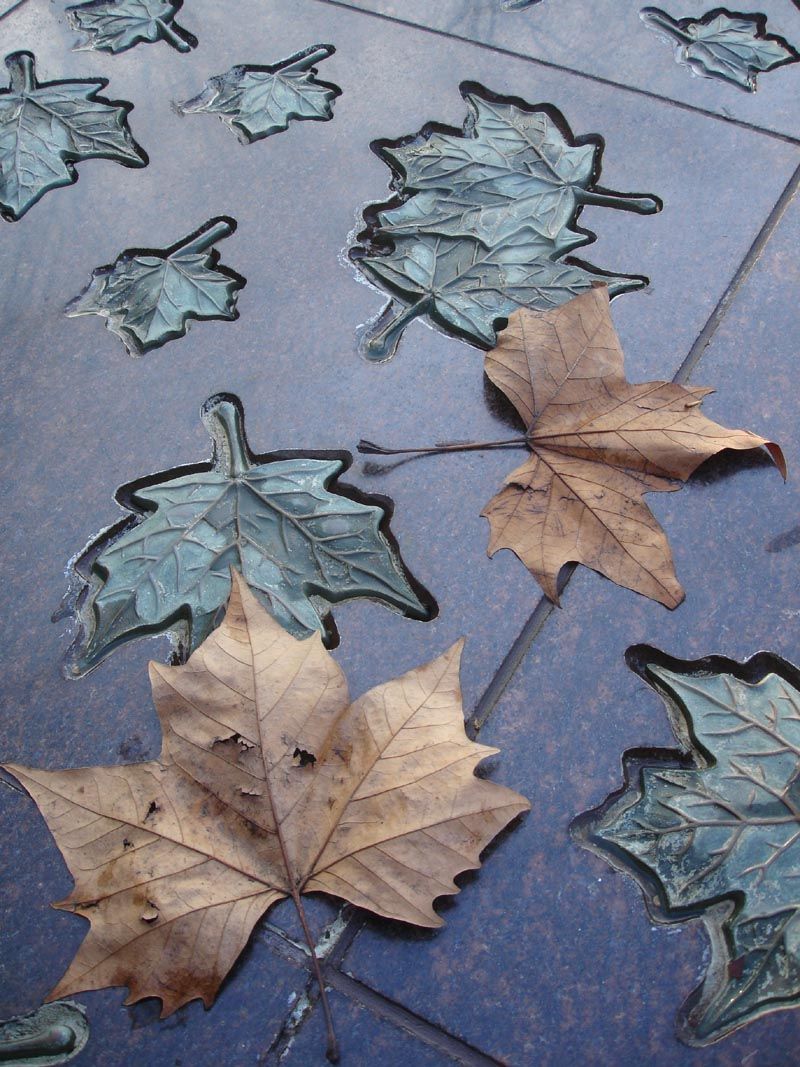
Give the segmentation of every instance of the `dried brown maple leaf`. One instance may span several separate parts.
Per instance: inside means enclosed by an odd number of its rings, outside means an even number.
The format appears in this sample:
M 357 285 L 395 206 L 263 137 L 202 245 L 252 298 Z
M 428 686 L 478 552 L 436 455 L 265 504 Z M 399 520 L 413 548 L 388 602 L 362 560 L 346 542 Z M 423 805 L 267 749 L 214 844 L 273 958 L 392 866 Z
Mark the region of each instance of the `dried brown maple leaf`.
M 50 1000 L 108 986 L 129 986 L 128 1004 L 150 996 L 162 998 L 164 1016 L 196 997 L 209 1007 L 259 919 L 279 898 L 292 897 L 312 947 L 300 894 L 320 890 L 381 915 L 432 928 L 443 924 L 431 905 L 437 897 L 457 892 L 454 876 L 479 866 L 479 855 L 492 838 L 530 804 L 514 791 L 475 777 L 475 765 L 496 750 L 470 742 L 465 735 L 459 683 L 460 642 L 434 661 L 372 690 L 351 704 L 344 675 L 317 635 L 301 641 L 290 635 L 266 613 L 235 571 L 225 619 L 183 666 L 150 665 L 154 699 L 164 734 L 160 759 L 138 764 L 49 771 L 6 765 L 36 801 L 76 881 L 73 893 L 56 907 L 84 916 L 92 927 Z M 319 965 L 312 948 L 326 1014 L 330 1021 Z M 329 1026 L 329 1058 L 336 1059 L 335 1043 Z
M 726 429 L 700 413 L 699 406 L 712 389 L 660 381 L 632 384 L 625 379 L 623 353 L 610 317 L 608 288 L 601 285 L 546 313 L 522 308 L 511 315 L 496 348 L 485 355 L 485 373 L 509 399 L 526 425 L 525 438 L 469 445 L 457 444 L 414 450 L 389 450 L 362 440 L 358 450 L 369 453 L 434 452 L 526 445 L 533 454 L 506 478 L 504 487 L 481 512 L 491 525 L 489 555 L 508 547 L 528 567 L 549 598 L 558 603 L 557 578 L 567 562 L 581 562 L 620 584 L 674 609 L 685 596 L 677 579 L 667 538 L 643 499 L 646 492 L 677 490 L 701 463 L 725 449 L 748 450 L 764 446 L 785 479 L 786 465 L 780 446 L 748 431 Z
M 509 547 L 525 564 L 551 599 L 558 602 L 557 577 L 566 562 L 584 563 L 617 583 L 674 608 L 685 598 L 678 582 L 667 538 L 643 499 L 645 492 L 676 490 L 701 463 L 725 449 L 747 450 L 765 446 L 785 479 L 787 466 L 779 446 L 747 431 L 726 429 L 700 413 L 699 406 L 712 389 L 660 381 L 632 384 L 625 379 L 623 351 L 610 318 L 608 288 L 599 286 L 553 311 L 539 315 L 523 308 L 512 315 L 497 347 L 485 357 L 485 372 L 513 404 L 526 426 L 531 457 L 506 478 L 505 488 L 491 500 L 483 512 L 491 527 L 489 554 Z

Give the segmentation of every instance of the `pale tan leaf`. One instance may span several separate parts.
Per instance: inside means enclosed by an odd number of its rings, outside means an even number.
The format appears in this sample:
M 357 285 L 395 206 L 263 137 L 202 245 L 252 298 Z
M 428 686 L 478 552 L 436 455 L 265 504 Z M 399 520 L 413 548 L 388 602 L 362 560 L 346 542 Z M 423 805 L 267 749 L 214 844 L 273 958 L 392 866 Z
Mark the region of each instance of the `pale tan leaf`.
M 672 479 L 686 480 L 701 463 L 725 449 L 744 450 L 765 447 L 785 479 L 786 465 L 780 446 L 748 431 L 727 429 L 704 416 L 698 408 L 710 390 L 667 382 L 629 383 L 624 376 L 624 355 L 610 319 L 608 289 L 601 285 L 553 310 L 541 313 L 522 308 L 512 314 L 496 348 L 485 357 L 486 374 L 506 394 L 526 423 L 526 440 L 534 456 L 506 478 L 506 486 L 482 511 L 491 523 L 490 555 L 502 548 L 512 549 L 537 579 L 548 597 L 557 602 L 557 578 L 566 562 L 584 563 L 616 582 L 674 608 L 685 596 L 676 578 L 668 540 L 643 500 L 644 493 L 678 489 Z
M 474 776 L 475 766 L 494 750 L 470 742 L 465 735 L 458 675 L 461 643 L 435 661 L 373 690 L 351 705 L 344 676 L 317 634 L 301 642 L 282 630 L 234 572 L 226 619 L 182 667 L 151 666 L 152 689 L 164 736 L 160 759 L 135 765 L 52 771 L 7 767 L 34 797 L 74 877 L 74 891 L 59 906 L 88 918 L 91 930 L 50 999 L 111 985 L 128 985 L 129 1003 L 151 995 L 162 998 L 164 1015 L 196 997 L 209 1006 L 260 917 L 281 897 L 293 898 L 306 925 L 300 894 L 320 889 L 385 916 L 429 927 L 442 924 L 432 907 L 436 897 L 457 892 L 454 876 L 479 864 L 479 855 L 493 837 L 529 804 L 517 793 Z

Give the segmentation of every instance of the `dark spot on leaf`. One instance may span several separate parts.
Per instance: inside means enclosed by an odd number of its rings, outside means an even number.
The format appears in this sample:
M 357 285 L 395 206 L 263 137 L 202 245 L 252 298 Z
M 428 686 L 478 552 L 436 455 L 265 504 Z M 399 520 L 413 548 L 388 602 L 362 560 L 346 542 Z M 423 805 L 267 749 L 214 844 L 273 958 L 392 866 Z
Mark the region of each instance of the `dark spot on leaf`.
M 304 749 L 296 747 L 293 754 L 293 760 L 296 766 L 305 767 L 310 765 L 313 766 L 316 762 L 316 756 Z
M 144 822 L 162 809 L 159 806 L 154 799 L 150 804 L 147 811 Z

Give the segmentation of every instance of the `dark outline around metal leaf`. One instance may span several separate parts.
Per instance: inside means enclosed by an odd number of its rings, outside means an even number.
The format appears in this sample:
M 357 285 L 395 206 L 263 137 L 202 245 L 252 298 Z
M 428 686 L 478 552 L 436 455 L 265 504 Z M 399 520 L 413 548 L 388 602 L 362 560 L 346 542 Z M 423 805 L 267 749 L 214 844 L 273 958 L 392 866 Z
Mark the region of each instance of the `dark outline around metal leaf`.
M 353 460 L 348 452 L 284 451 L 255 455 L 246 441 L 243 406 L 235 395 L 214 394 L 201 408 L 201 418 L 214 443 L 212 461 L 161 472 L 119 487 L 115 501 L 132 514 L 100 532 L 70 564 L 70 586 L 53 621 L 74 615 L 79 629 L 66 655 L 66 676 L 78 677 L 93 669 L 115 648 L 142 636 L 170 632 L 180 655 L 194 650 L 210 633 L 230 591 L 230 566 L 241 572 L 263 604 L 291 634 L 302 637 L 319 629 L 330 648 L 339 642 L 330 607 L 347 599 L 377 599 L 410 618 L 428 621 L 438 613 L 435 599 L 408 573 L 389 527 L 393 505 L 385 498 L 363 494 L 337 481 Z M 187 543 L 200 549 L 194 565 L 179 552 Z M 234 499 L 227 499 L 232 486 L 237 487 Z M 172 523 L 170 509 L 178 514 Z
M 675 47 L 676 61 L 689 67 L 693 74 L 724 81 L 750 92 L 757 91 L 757 74 L 800 61 L 800 53 L 783 37 L 767 33 L 767 20 L 764 14 L 733 12 L 721 7 L 713 9 L 699 18 L 690 17 L 675 19 L 658 7 L 646 7 L 640 13 L 640 17 L 646 26 Z M 714 55 L 713 45 L 718 46 L 720 55 Z M 716 30 L 712 25 L 716 20 L 721 24 Z
M 211 77 L 199 95 L 176 105 L 181 114 L 214 113 L 247 144 L 287 129 L 291 120 L 328 121 L 333 118 L 333 103 L 342 91 L 337 85 L 316 79 L 316 64 L 333 55 L 335 51 L 334 45 L 317 44 L 270 65 L 237 65 L 225 73 Z M 276 105 L 275 85 L 280 85 L 284 95 L 275 113 L 268 109 Z M 268 87 L 267 99 L 256 106 L 259 95 Z
M 640 883 L 649 915 L 659 923 L 675 923 L 699 916 L 711 940 L 712 958 L 702 985 L 686 1000 L 679 1021 L 679 1037 L 689 1045 L 705 1046 L 766 1013 L 800 1005 L 800 669 L 773 653 L 761 652 L 743 664 L 717 655 L 691 662 L 675 659 L 647 645 L 630 647 L 625 661 L 661 696 L 682 751 L 632 750 L 624 755 L 625 786 L 597 808 L 578 817 L 570 827 L 576 841 Z
M 438 327 L 479 347 L 491 348 L 504 321 L 518 307 L 548 308 L 563 302 L 600 280 L 608 283 L 612 296 L 648 284 L 643 276 L 614 276 L 565 254 L 596 239 L 594 233 L 576 225 L 584 205 L 593 204 L 649 214 L 661 209 L 661 202 L 654 196 L 616 193 L 598 186 L 604 142 L 598 134 L 575 138 L 562 114 L 550 104 L 531 105 L 515 96 L 497 96 L 476 82 L 463 82 L 459 88 L 470 111 L 461 130 L 432 122 L 410 137 L 372 142 L 371 149 L 392 169 L 395 195 L 390 201 L 370 204 L 363 211 L 365 224 L 348 256 L 371 285 L 387 291 L 391 299 L 362 336 L 362 350 L 368 358 L 381 361 L 391 358 L 405 326 L 414 318 L 425 316 Z M 517 135 L 520 147 L 512 145 L 502 129 Z
M 237 229 L 235 220 L 225 215 L 208 220 L 199 228 L 165 249 L 131 248 L 124 250 L 113 263 L 96 268 L 89 284 L 64 310 L 70 318 L 96 314 L 105 318 L 108 329 L 122 340 L 130 354 L 140 356 L 186 334 L 190 320 L 237 320 L 237 303 L 239 291 L 246 285 L 246 278 L 219 263 L 220 254 L 212 245 L 230 235 Z
M 77 30 L 86 34 L 86 43 L 78 46 L 77 50 L 88 49 L 119 54 L 141 43 L 153 43 L 163 39 L 180 52 L 187 53 L 198 45 L 197 37 L 173 21 L 183 4 L 183 0 L 91 0 L 65 9 L 71 25 Z
M 0 89 L 0 215 L 8 221 L 17 221 L 50 190 L 76 183 L 78 176 L 74 164 L 92 158 L 108 159 L 135 168 L 147 166 L 148 156 L 134 140 L 126 121 L 133 104 L 109 100 L 97 94 L 109 84 L 106 78 L 73 79 L 39 82 L 36 76 L 34 55 L 26 50 L 6 55 L 5 63 L 10 75 L 9 88 Z M 27 133 L 33 145 L 26 148 L 20 135 L 23 120 L 32 107 L 33 113 Z M 27 177 L 24 184 L 20 179 L 21 162 Z

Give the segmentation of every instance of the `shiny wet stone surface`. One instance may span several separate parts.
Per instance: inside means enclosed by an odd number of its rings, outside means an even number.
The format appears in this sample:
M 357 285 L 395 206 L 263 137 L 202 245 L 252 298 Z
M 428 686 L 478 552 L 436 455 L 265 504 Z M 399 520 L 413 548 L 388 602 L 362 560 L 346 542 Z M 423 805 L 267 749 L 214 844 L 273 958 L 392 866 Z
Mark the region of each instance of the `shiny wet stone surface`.
M 656 1064 L 785 1067 L 800 1038 L 800 1011 L 769 1016 L 705 1051 L 686 1049 L 672 1035 L 676 1010 L 698 982 L 706 951 L 700 926 L 651 927 L 638 888 L 569 840 L 569 821 L 621 785 L 620 757 L 630 747 L 673 747 L 661 702 L 623 665 L 625 648 L 642 640 L 684 659 L 715 652 L 741 659 L 764 647 L 798 661 L 798 496 L 793 476 L 800 463 L 795 378 L 800 206 L 794 198 L 800 161 L 796 66 L 766 73 L 755 95 L 692 77 L 638 21 L 638 4 L 553 0 L 503 13 L 498 0 L 327 3 L 323 0 L 240 0 L 235 11 L 207 0 L 185 4 L 179 19 L 200 43 L 186 56 L 158 41 L 117 55 L 75 51 L 61 3 L 27 0 L 0 20 L 3 53 L 33 50 L 40 79 L 109 78 L 104 96 L 133 103 L 129 127 L 150 158 L 140 171 L 95 158 L 78 165 L 79 182 L 47 193 L 18 224 L 2 223 L 0 241 L 5 546 L 2 593 L 3 759 L 47 767 L 146 760 L 157 755 L 160 740 L 147 682 L 146 661 L 169 655 L 164 638 L 129 643 L 79 682 L 60 673 L 71 633 L 49 620 L 64 591 L 66 564 L 98 531 L 122 517 L 112 495 L 123 482 L 210 458 L 197 410 L 213 392 L 233 392 L 244 401 L 252 449 L 350 450 L 362 435 L 392 446 L 508 435 L 508 412 L 483 377 L 481 351 L 414 322 L 391 363 L 373 367 L 357 354 L 356 332 L 384 303 L 340 260 L 365 203 L 387 199 L 388 170 L 368 149 L 372 139 L 408 135 L 433 120 L 460 127 L 465 113 L 457 85 L 470 78 L 495 91 L 557 106 L 575 133 L 604 136 L 603 186 L 660 196 L 664 211 L 651 217 L 587 208 L 580 221 L 599 235 L 586 258 L 616 272 L 645 274 L 651 287 L 613 301 L 630 380 L 672 376 L 691 352 L 693 384 L 717 387 L 705 409 L 725 425 L 750 427 L 785 446 L 791 481 L 754 459 L 720 460 L 704 467 L 681 493 L 648 498 L 669 536 L 688 600 L 673 614 L 582 569 L 569 582 L 560 612 L 543 613 L 536 583 L 509 552 L 486 558 L 487 524 L 478 514 L 510 466 L 504 453 L 473 453 L 393 464 L 358 457 L 341 480 L 393 501 L 392 527 L 407 566 L 439 602 L 436 620 L 417 623 L 366 600 L 336 607 L 340 660 L 355 696 L 467 637 L 463 681 L 466 712 L 489 714 L 479 739 L 502 749 L 486 773 L 529 796 L 534 809 L 490 848 L 482 871 L 458 879 L 462 892 L 438 906 L 448 925 L 432 935 L 347 913 L 333 928 L 330 965 L 345 1063 Z M 296 1011 L 309 980 L 292 907 L 274 908 L 207 1013 L 196 1003 L 160 1023 L 152 1001 L 126 1010 L 121 989 L 83 995 L 93 1033 L 78 1064 L 324 1063 L 320 1007 Z M 224 244 L 224 262 L 247 279 L 235 321 L 194 321 L 187 335 L 134 360 L 95 315 L 71 320 L 62 313 L 98 264 L 111 263 L 123 248 L 163 248 L 222 214 L 238 225 Z M 36 1008 L 61 976 L 83 935 L 82 922 L 47 906 L 70 891 L 70 878 L 32 802 L 0 782 L 0 864 L 6 920 L 0 931 L 0 1014 L 4 1017 Z M 180 116 L 170 105 L 197 93 L 209 76 L 241 63 L 266 65 L 318 42 L 337 48 L 319 74 L 343 89 L 330 122 L 305 122 L 245 147 L 211 116 Z M 800 10 L 778 0 L 760 6 L 786 38 L 800 37 Z M 514 672 L 504 660 L 532 616 L 543 624 Z M 338 917 L 337 903 L 315 898 L 308 912 L 318 933 Z M 508 683 L 498 703 L 481 700 L 500 670 Z

